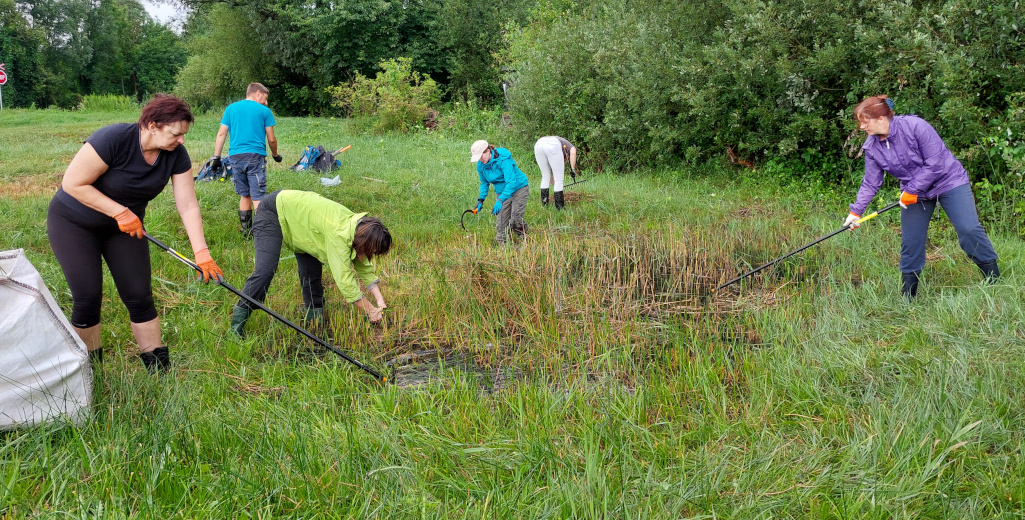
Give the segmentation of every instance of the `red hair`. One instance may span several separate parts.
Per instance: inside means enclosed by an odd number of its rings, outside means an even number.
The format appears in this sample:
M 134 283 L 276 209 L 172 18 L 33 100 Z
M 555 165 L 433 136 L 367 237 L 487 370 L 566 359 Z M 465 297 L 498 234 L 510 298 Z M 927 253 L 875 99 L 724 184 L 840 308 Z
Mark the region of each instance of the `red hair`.
M 142 110 L 138 123 L 139 127 L 145 129 L 151 122 L 161 127 L 171 124 L 184 121 L 190 124 L 194 122 L 194 117 L 188 104 L 180 98 L 170 95 L 158 93 L 146 104 Z
M 870 119 L 877 119 L 881 117 L 893 118 L 895 114 L 887 101 L 889 97 L 883 93 L 882 95 L 872 96 L 865 99 L 854 108 L 854 117 L 859 120 Z

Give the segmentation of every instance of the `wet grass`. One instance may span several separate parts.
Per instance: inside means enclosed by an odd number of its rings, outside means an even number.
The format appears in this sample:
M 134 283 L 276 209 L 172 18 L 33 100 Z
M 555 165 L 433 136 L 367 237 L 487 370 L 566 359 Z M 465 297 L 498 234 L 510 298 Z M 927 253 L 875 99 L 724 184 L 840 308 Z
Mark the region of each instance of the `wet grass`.
M 386 324 L 377 328 L 343 303 L 328 279 L 329 339 L 358 359 L 388 372 L 394 364 L 398 386 L 379 387 L 363 373 L 259 312 L 243 341 L 226 330 L 234 297 L 224 289 L 193 283 L 181 263 L 154 249 L 154 286 L 166 338 L 178 367 L 172 374 L 151 379 L 136 359 L 126 316 L 108 276 L 103 317 L 107 359 L 95 376 L 94 419 L 84 428 L 54 426 L 0 434 L 0 518 L 57 517 L 86 518 L 386 518 L 640 518 L 984 518 L 1021 516 L 1025 491 L 1022 456 L 1025 315 L 1019 270 L 1022 246 L 1014 237 L 994 236 L 1006 275 L 996 286 L 984 286 L 943 218 L 934 223 L 928 268 L 918 301 L 910 305 L 896 298 L 899 239 L 895 213 L 832 239 L 713 297 L 711 287 L 839 227 L 844 206 L 804 200 L 768 184 L 700 178 L 689 171 L 625 176 L 582 165 L 590 181 L 574 187 L 565 212 L 539 206 L 536 170 L 528 147 L 509 146 L 532 181 L 528 240 L 514 247 L 497 248 L 491 215 L 479 215 L 462 230 L 458 218 L 476 200 L 476 174 L 466 159 L 470 138 L 449 135 L 386 137 L 348 135 L 343 121 L 281 118 L 277 130 L 286 164 L 307 145 L 354 146 L 342 156 L 341 186 L 322 188 L 317 177 L 271 164 L 269 187 L 313 190 L 386 221 L 398 242 L 379 265 L 389 306 Z M 133 115 L 6 110 L 0 130 L 0 249 L 24 248 L 66 311 L 71 297 L 44 235 L 46 206 L 66 164 L 90 130 Z M 252 266 L 251 244 L 237 235 L 236 198 L 226 182 L 198 185 L 211 251 L 232 284 L 241 287 Z M 150 205 L 146 229 L 177 250 L 189 247 L 168 190 Z M 302 316 L 295 262 L 286 253 L 266 304 L 292 320 Z M 186 141 L 197 167 L 211 154 L 218 115 L 201 116 Z

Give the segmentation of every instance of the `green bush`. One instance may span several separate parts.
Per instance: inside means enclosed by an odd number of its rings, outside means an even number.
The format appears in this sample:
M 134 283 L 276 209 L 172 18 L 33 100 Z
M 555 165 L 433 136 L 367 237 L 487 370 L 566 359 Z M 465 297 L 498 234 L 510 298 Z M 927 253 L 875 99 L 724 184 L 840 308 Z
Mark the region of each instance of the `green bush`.
M 1025 186 L 1022 181 L 1025 176 L 1025 91 L 1008 95 L 1008 108 L 1004 115 L 995 119 L 988 129 L 988 135 L 978 144 L 970 149 L 968 154 L 979 157 L 973 163 L 978 164 L 988 163 L 987 174 L 973 185 L 981 219 L 990 223 L 1009 224 L 1019 230 L 1025 228 Z
M 440 91 L 436 81 L 413 70 L 411 58 L 399 58 L 395 60 L 386 60 L 380 63 L 381 70 L 372 80 L 358 73 L 351 83 L 326 88 L 333 106 L 341 110 L 343 114 L 357 119 L 357 127 L 365 123 L 377 133 L 392 132 L 404 133 L 414 128 L 421 127 L 431 114 L 431 108 L 440 102 Z
M 585 0 L 570 7 L 564 0 L 543 0 L 528 27 L 510 32 L 506 66 L 516 72 L 510 95 L 510 110 L 519 130 L 528 136 L 559 134 L 571 139 L 593 157 L 613 167 L 651 167 L 670 161 L 700 162 L 723 159 L 728 150 L 757 166 L 772 160 L 827 183 L 856 184 L 861 161 L 853 157 L 862 140 L 852 116 L 853 107 L 866 96 L 885 93 L 896 100 L 898 113 L 918 114 L 931 123 L 976 179 L 1005 186 L 998 196 L 1009 197 L 1012 172 L 1020 170 L 1015 109 L 1025 88 L 1025 32 L 1015 0 L 943 0 L 868 4 L 826 0 L 718 0 L 680 3 L 667 0 Z
M 486 135 L 493 135 L 497 133 L 508 134 L 503 142 L 515 137 L 512 133 L 509 123 L 508 114 L 497 108 L 484 108 L 478 100 L 471 98 L 467 103 L 456 101 L 445 105 L 440 112 L 435 129 L 448 135 L 467 138 L 475 140 Z
M 679 80 L 678 68 L 721 20 L 716 4 L 671 2 L 666 0 L 591 0 L 572 6 L 558 0 L 550 0 L 539 7 L 532 22 L 524 29 L 511 31 L 508 38 L 507 67 L 515 71 L 509 93 L 510 110 L 517 129 L 526 136 L 561 135 L 586 151 L 593 164 L 620 167 L 654 166 L 698 153 L 690 147 L 688 122 L 683 117 L 681 104 L 674 89 Z
M 87 95 L 83 97 L 78 109 L 83 111 L 98 112 L 133 112 L 139 110 L 139 105 L 132 97 L 109 94 L 103 95 Z

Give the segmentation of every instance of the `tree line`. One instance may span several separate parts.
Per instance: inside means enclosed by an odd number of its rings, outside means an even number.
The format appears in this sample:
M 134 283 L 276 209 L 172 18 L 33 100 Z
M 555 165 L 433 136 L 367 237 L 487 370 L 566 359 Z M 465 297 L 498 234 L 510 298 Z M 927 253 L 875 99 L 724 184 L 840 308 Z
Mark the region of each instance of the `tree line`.
M 649 167 L 730 157 L 737 163 L 759 166 L 761 170 L 805 174 L 828 181 L 860 176 L 857 157 L 862 140 L 852 115 L 854 105 L 867 96 L 886 93 L 897 102 L 897 113 L 918 114 L 935 126 L 950 148 L 980 177 L 1019 190 L 1025 167 L 1025 22 L 1019 0 L 905 0 L 894 2 L 823 0 L 702 0 L 691 2 L 664 0 L 543 0 L 526 25 L 510 30 L 506 52 L 515 76 L 509 104 L 515 120 L 526 135 L 563 135 L 591 150 L 606 166 Z
M 84 94 L 112 94 L 139 97 L 155 92 L 173 90 L 178 70 L 185 62 L 187 57 L 178 35 L 150 19 L 141 5 L 135 0 L 34 0 L 30 2 L 0 1 L 0 61 L 5 63 L 10 79 L 3 89 L 5 107 L 77 107 Z
M 481 107 L 503 107 L 505 82 L 513 127 L 524 137 L 562 134 L 586 151 L 592 166 L 630 168 L 702 163 L 727 158 L 769 174 L 830 182 L 857 177 L 859 137 L 850 111 L 861 98 L 884 92 L 897 101 L 897 113 L 917 113 L 934 125 L 952 149 L 993 193 L 1024 195 L 1020 181 L 1025 172 L 1025 27 L 1018 0 L 902 0 L 895 2 L 817 0 L 461 0 L 182 0 L 191 10 L 181 36 L 151 21 L 136 0 L 0 0 L 0 61 L 5 61 L 14 81 L 4 88 L 5 105 L 73 107 L 83 94 L 111 93 L 143 99 L 153 92 L 173 90 L 201 110 L 237 100 L 248 82 L 259 79 L 273 89 L 272 108 L 282 115 L 339 115 L 330 94 L 382 71 L 383 65 L 403 58 L 416 73 L 436 81 L 444 100 L 473 101 Z
M 384 61 L 408 57 L 417 71 L 442 84 L 447 99 L 474 99 L 491 105 L 502 97 L 500 55 L 506 25 L 525 24 L 535 0 L 502 0 L 495 2 L 452 0 L 369 0 L 319 1 L 271 0 L 237 1 L 183 0 L 190 13 L 180 36 L 151 20 L 137 0 L 38 0 L 30 2 L 0 0 L 0 56 L 15 80 L 4 90 L 6 105 L 73 108 L 86 94 L 118 94 L 142 99 L 157 91 L 176 91 L 199 109 L 224 105 L 237 99 L 247 83 L 259 80 L 274 89 L 273 108 L 282 115 L 325 115 L 332 112 L 328 88 L 350 82 L 359 75 L 372 76 Z

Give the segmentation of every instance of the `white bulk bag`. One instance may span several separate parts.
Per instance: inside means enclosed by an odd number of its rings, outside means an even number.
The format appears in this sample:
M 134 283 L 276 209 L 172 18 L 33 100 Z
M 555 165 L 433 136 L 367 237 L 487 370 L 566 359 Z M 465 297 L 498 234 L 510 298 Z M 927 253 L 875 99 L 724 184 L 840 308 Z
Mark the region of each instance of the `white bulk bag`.
M 92 373 L 86 346 L 74 331 L 44 283 L 38 272 L 25 256 L 22 249 L 0 252 L 0 431 L 37 425 L 53 420 L 66 420 L 79 425 L 88 420 L 92 394 Z

